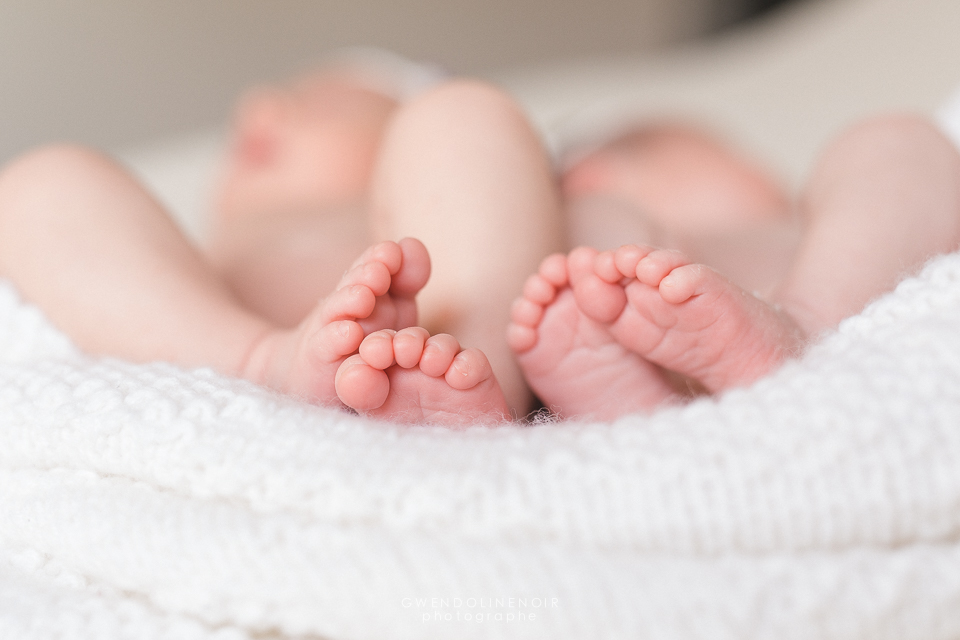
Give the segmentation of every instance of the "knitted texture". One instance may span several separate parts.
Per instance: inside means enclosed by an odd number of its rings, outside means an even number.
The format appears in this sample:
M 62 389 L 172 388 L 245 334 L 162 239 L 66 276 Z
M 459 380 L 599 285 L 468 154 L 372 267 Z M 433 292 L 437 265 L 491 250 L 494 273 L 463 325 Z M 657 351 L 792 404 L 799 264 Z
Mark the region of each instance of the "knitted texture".
M 2 638 L 471 638 L 948 639 L 960 634 L 960 254 L 939 258 L 781 369 L 753 386 L 646 416 L 632 415 L 608 424 L 571 422 L 460 431 L 391 425 L 300 403 L 207 370 L 187 371 L 164 364 L 139 365 L 85 358 L 6 284 L 0 286 L 0 633 Z

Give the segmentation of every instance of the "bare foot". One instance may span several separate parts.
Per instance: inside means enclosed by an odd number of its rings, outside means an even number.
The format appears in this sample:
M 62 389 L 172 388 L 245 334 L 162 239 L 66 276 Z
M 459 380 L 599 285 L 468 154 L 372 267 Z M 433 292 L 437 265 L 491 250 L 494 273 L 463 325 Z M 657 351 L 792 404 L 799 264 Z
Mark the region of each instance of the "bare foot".
M 349 355 L 356 353 L 366 334 L 382 329 L 400 329 L 417 324 L 415 296 L 429 278 L 430 263 L 426 248 L 417 240 L 408 238 L 398 242 L 381 242 L 366 250 L 342 279 L 337 289 L 318 304 L 313 312 L 296 328 L 289 330 L 276 330 L 264 335 L 252 346 L 241 375 L 253 381 L 318 404 L 339 405 L 335 384 L 336 371 Z
M 606 326 L 582 313 L 569 286 L 569 268 L 592 269 L 592 255 L 584 256 L 581 251 L 579 264 L 568 265 L 567 257 L 556 253 L 543 261 L 538 272 L 527 279 L 522 296 L 514 304 L 507 338 L 529 385 L 549 409 L 565 417 L 590 417 L 606 420 L 631 411 L 649 409 L 677 396 L 658 368 L 619 343 Z M 581 297 L 588 298 L 590 292 L 584 291 Z
M 593 268 L 571 274 L 572 286 L 579 308 L 596 321 L 604 324 L 621 345 L 651 362 L 699 382 L 711 393 L 752 382 L 774 369 L 787 357 L 800 348 L 802 337 L 795 324 L 769 304 L 738 287 L 708 267 L 692 263 L 679 252 L 627 245 L 613 252 L 597 253 L 589 249 L 576 249 L 577 261 L 585 263 L 592 259 Z
M 462 350 L 456 339 L 447 334 L 431 335 L 422 327 L 412 327 L 399 331 L 383 330 L 369 334 L 360 345 L 359 354 L 346 359 L 336 374 L 336 390 L 342 402 L 362 414 L 406 423 L 427 422 L 456 426 L 506 421 L 510 413 L 502 392 L 485 355 L 477 349 Z

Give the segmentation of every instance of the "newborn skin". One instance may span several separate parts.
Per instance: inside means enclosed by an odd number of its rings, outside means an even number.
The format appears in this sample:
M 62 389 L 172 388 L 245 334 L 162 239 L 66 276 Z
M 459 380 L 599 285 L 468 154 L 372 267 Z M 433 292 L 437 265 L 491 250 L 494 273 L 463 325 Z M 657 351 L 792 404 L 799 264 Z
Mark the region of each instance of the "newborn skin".
M 960 247 L 960 156 L 951 142 L 925 118 L 901 115 L 872 119 L 849 130 L 830 146 L 796 205 L 799 225 L 749 165 L 732 166 L 710 141 L 680 133 L 628 141 L 607 155 L 603 150 L 566 181 L 566 192 L 623 199 L 632 204 L 598 220 L 586 214 L 575 226 L 580 232 L 627 241 L 626 247 L 583 248 L 545 259 L 564 247 L 561 187 L 538 136 L 511 97 L 480 82 L 452 81 L 399 105 L 339 78 L 249 103 L 238 137 L 234 178 L 225 178 L 216 230 L 205 254 L 190 244 L 154 197 L 119 165 L 90 150 L 63 145 L 27 153 L 0 170 L 0 273 L 87 353 L 141 362 L 164 361 L 241 376 L 312 402 L 347 405 L 364 414 L 401 421 L 495 422 L 529 408 L 525 379 L 561 415 L 609 418 L 682 400 L 694 389 L 717 394 L 767 374 L 808 340 L 857 312 L 933 256 Z M 669 170 L 678 196 L 697 195 L 684 217 L 653 205 L 672 200 L 629 185 L 656 174 L 675 153 L 689 157 Z M 314 180 L 312 171 L 352 144 L 350 182 Z M 711 223 L 698 216 L 711 191 L 727 213 Z M 622 237 L 626 225 L 640 233 L 658 232 L 666 245 Z M 711 238 L 735 236 L 751 240 L 705 250 Z M 714 167 L 701 179 L 679 179 L 692 167 Z M 345 142 L 336 122 L 355 121 Z M 750 274 L 765 276 L 762 288 L 743 279 Z M 755 203 L 749 215 L 736 214 L 747 201 Z M 633 214 L 646 220 L 621 226 Z M 482 350 L 461 349 L 458 340 Z
M 602 254 L 591 248 L 578 248 L 566 256 L 552 256 L 543 262 L 540 272 L 529 280 L 523 297 L 517 302 L 508 336 L 530 383 L 547 406 L 567 416 L 605 418 L 631 411 L 649 409 L 680 398 L 666 372 L 678 374 L 711 393 L 750 383 L 777 367 L 785 358 L 799 351 L 802 336 L 794 323 L 766 303 L 736 286 L 708 267 L 690 262 L 677 252 L 630 245 Z
M 678 220 L 664 233 L 671 219 L 658 217 L 642 228 L 660 230 L 672 251 L 637 241 L 603 253 L 587 247 L 545 260 L 514 306 L 508 338 L 529 381 L 545 403 L 568 417 L 608 417 L 676 401 L 693 391 L 715 394 L 750 383 L 776 369 L 785 358 L 799 353 L 808 340 L 862 310 L 871 299 L 893 288 L 900 279 L 915 272 L 932 256 L 960 248 L 960 155 L 951 141 L 930 122 L 917 116 L 897 115 L 870 119 L 846 131 L 827 149 L 797 205 L 802 224 L 757 210 L 756 221 L 739 220 L 729 229 L 747 241 L 711 251 L 717 262 L 740 274 L 759 274 L 764 283 L 762 296 L 722 275 L 720 271 L 675 249 L 687 246 L 704 247 L 706 221 Z M 630 154 L 618 156 L 614 183 L 623 186 Z M 593 174 L 605 170 L 606 160 L 592 164 Z M 620 189 L 619 196 L 634 197 L 639 207 L 642 199 Z
M 509 420 L 510 410 L 486 356 L 477 349 L 462 349 L 456 339 L 448 334 L 431 335 L 422 327 L 410 327 L 400 331 L 382 330 L 369 334 L 359 347 L 359 354 L 350 357 L 339 368 L 336 378 L 336 390 L 341 400 L 360 414 L 406 423 L 420 422 L 439 423 L 451 426 L 465 426 L 478 423 L 495 424 Z
M 549 410 L 564 417 L 611 418 L 626 412 L 647 409 L 673 400 L 677 395 L 658 367 L 625 347 L 612 334 L 607 323 L 597 321 L 581 310 L 571 286 L 567 256 L 556 254 L 544 260 L 538 272 L 528 279 L 521 297 L 513 304 L 511 324 L 508 328 L 508 340 L 531 387 Z
M 361 255 L 343 278 L 335 291 L 321 301 L 313 312 L 294 329 L 278 329 L 264 333 L 249 350 L 249 356 L 240 369 L 243 377 L 312 402 L 329 405 L 339 405 L 335 382 L 336 372 L 349 355 L 357 352 L 365 336 L 372 331 L 403 328 L 415 323 L 417 316 L 415 296 L 430 276 L 430 260 L 425 248 L 417 239 L 403 239 L 400 243 L 384 242 L 372 246 Z

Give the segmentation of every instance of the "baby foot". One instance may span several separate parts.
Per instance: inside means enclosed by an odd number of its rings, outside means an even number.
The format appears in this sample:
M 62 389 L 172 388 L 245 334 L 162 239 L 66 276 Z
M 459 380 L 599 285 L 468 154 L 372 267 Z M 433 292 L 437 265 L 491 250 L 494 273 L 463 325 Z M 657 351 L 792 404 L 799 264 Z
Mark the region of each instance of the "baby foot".
M 606 326 L 613 337 L 627 349 L 664 368 L 696 380 L 709 391 L 714 392 L 749 383 L 768 373 L 800 346 L 801 336 L 796 326 L 767 303 L 738 287 L 706 266 L 692 263 L 678 252 L 629 245 L 612 252 L 597 254 L 587 249 L 578 250 L 583 268 L 571 276 L 573 290 L 580 309 L 587 315 Z M 593 261 L 592 269 L 585 267 L 589 257 Z
M 422 327 L 411 327 L 399 331 L 383 330 L 369 334 L 359 347 L 359 354 L 347 358 L 336 373 L 336 390 L 342 402 L 362 414 L 406 423 L 427 422 L 456 426 L 464 426 L 480 422 L 503 422 L 511 414 L 485 354 L 476 349 L 462 350 L 456 339 L 447 334 L 431 335 Z
M 319 303 L 313 312 L 297 327 L 291 330 L 274 330 L 263 335 L 251 349 L 241 373 L 243 377 L 312 402 L 339 405 L 335 384 L 336 371 L 348 356 L 357 352 L 366 334 L 383 328 L 400 329 L 416 324 L 417 318 L 415 295 L 425 284 L 429 276 L 430 263 L 426 248 L 417 240 L 408 238 L 398 242 L 382 242 L 367 249 L 343 278 L 335 291 Z
M 567 257 L 557 254 L 544 259 L 537 273 L 527 280 L 521 297 L 514 303 L 507 338 L 528 383 L 548 408 L 565 417 L 589 417 L 607 419 L 633 411 L 651 408 L 673 398 L 676 394 L 657 367 L 621 345 L 605 326 L 582 313 L 569 286 L 569 269 Z

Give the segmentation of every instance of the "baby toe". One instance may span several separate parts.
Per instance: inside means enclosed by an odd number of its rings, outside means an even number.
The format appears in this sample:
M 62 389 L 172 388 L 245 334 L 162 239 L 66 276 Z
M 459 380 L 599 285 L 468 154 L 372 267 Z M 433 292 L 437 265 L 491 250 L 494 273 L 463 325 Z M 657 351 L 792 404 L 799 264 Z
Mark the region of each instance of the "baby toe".
M 363 340 L 364 333 L 359 324 L 354 321 L 345 320 L 334 322 L 324 325 L 310 337 L 310 345 L 308 349 L 312 357 L 322 363 L 330 363 L 338 360 L 357 351 Z
M 460 349 L 459 342 L 452 336 L 448 334 L 437 334 L 429 338 L 424 347 L 420 362 L 420 370 L 431 377 L 441 377 L 446 373 Z
M 523 288 L 523 295 L 525 299 L 541 305 L 549 304 L 554 298 L 556 294 L 556 288 L 546 279 L 539 274 L 533 274 L 527 278 Z
M 507 328 L 506 338 L 508 346 L 517 354 L 521 354 L 526 352 L 533 348 L 538 343 L 538 335 L 536 329 L 530 326 L 526 326 L 512 322 Z
M 453 360 L 444 377 L 447 382 L 452 388 L 460 390 L 468 390 L 492 376 L 492 369 L 487 358 L 479 349 L 469 348 L 460 352 Z
M 660 295 L 664 300 L 673 304 L 678 304 L 686 301 L 699 292 L 700 287 L 706 273 L 711 273 L 701 264 L 687 264 L 673 270 L 660 281 L 659 288 Z
M 611 322 L 617 318 L 623 310 L 627 301 L 623 286 L 606 282 L 591 271 L 581 277 L 572 278 L 573 284 L 572 290 L 578 307 L 583 314 L 596 321 L 606 323 Z
M 413 238 L 403 238 L 398 245 L 402 258 L 396 268 L 391 271 L 393 277 L 390 287 L 391 292 L 400 296 L 413 296 L 424 287 L 429 279 L 431 271 L 431 261 L 427 250 L 421 241 Z
M 361 412 L 371 411 L 382 406 L 387 399 L 390 389 L 389 378 L 385 372 L 370 366 L 358 355 L 354 355 L 344 361 L 337 370 L 335 381 L 335 386 L 338 397 L 345 405 Z
M 354 266 L 345 274 L 338 285 L 338 289 L 350 286 L 362 285 L 371 289 L 375 296 L 384 295 L 389 289 L 391 285 L 391 275 L 387 266 L 381 262 L 373 260 Z
M 597 277 L 610 284 L 617 284 L 623 277 L 616 264 L 614 252 L 609 251 L 605 251 L 598 254 L 594 260 L 594 272 Z
M 654 250 L 649 247 L 643 247 L 635 245 L 623 245 L 614 252 L 614 261 L 618 271 L 623 277 L 632 278 L 636 277 L 636 272 L 637 264 L 646 256 Z
M 542 319 L 545 311 L 544 306 L 525 298 L 519 298 L 512 303 L 511 312 L 511 321 L 516 324 L 532 328 L 537 326 Z
M 415 367 L 420 361 L 424 348 L 426 342 L 429 337 L 429 332 L 425 329 L 421 327 L 410 327 L 397 332 L 393 339 L 393 351 L 396 362 L 400 367 L 407 369 Z
M 359 347 L 359 355 L 365 363 L 377 369 L 383 370 L 393 365 L 395 361 L 394 346 L 394 337 L 395 333 L 393 330 L 385 329 L 370 333 L 363 340 Z
M 376 296 L 370 288 L 361 284 L 354 284 L 342 288 L 329 295 L 322 303 L 321 311 L 316 318 L 320 323 L 325 324 L 338 320 L 364 318 L 372 313 L 376 305 Z
M 570 252 L 567 259 L 567 267 L 571 284 L 575 286 L 581 281 L 588 278 L 594 277 L 594 272 L 593 267 L 598 251 L 590 247 L 577 247 Z
M 560 288 L 566 285 L 568 281 L 567 255 L 557 253 L 546 257 L 541 263 L 538 270 L 538 274 L 549 283 L 556 288 Z
M 368 247 L 354 263 L 354 267 L 367 263 L 374 262 L 379 262 L 385 266 L 390 274 L 396 273 L 399 269 L 403 260 L 403 253 L 399 244 L 391 241 L 383 241 Z
M 650 253 L 639 261 L 635 270 L 635 276 L 641 282 L 650 286 L 658 286 L 663 279 L 675 269 L 691 262 L 681 253 L 671 250 L 658 249 Z

